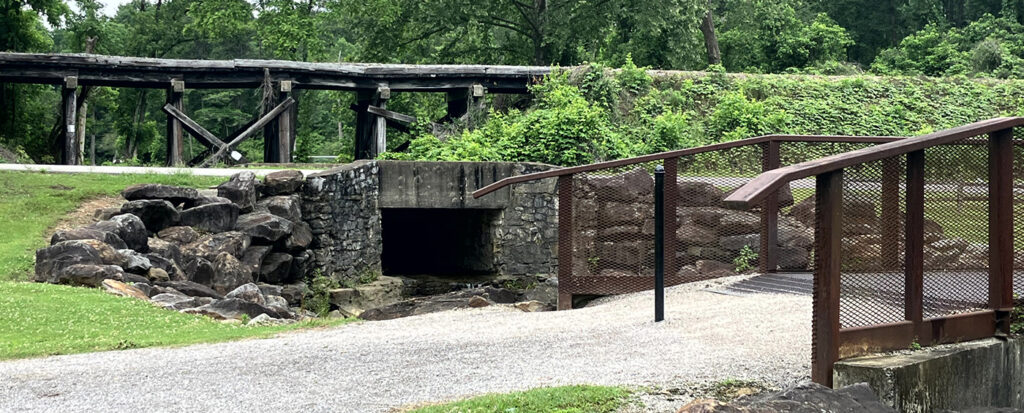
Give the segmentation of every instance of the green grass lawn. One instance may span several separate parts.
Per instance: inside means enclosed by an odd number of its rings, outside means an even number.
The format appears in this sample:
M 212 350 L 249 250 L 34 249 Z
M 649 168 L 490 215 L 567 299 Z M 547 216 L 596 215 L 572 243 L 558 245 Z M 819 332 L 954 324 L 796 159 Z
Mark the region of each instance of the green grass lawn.
M 461 401 L 419 408 L 409 413 L 515 413 L 538 412 L 576 413 L 594 413 L 613 412 L 623 404 L 631 393 L 629 389 L 622 387 L 592 386 L 581 385 L 535 389 L 521 392 L 480 396 Z
M 20 282 L 28 279 L 33 269 L 34 251 L 46 245 L 45 232 L 84 201 L 97 196 L 117 194 L 123 188 L 134 183 L 159 183 L 198 187 L 207 187 L 222 182 L 224 178 L 199 177 L 190 175 L 138 175 L 56 174 L 17 172 L 0 172 L 0 268 L 0 359 L 5 359 L 164 345 L 180 345 L 228 340 L 249 337 L 266 337 L 282 331 L 341 324 L 350 321 L 341 319 L 298 323 L 286 326 L 254 327 L 222 323 L 203 317 L 164 310 L 138 300 L 113 296 L 96 289 Z

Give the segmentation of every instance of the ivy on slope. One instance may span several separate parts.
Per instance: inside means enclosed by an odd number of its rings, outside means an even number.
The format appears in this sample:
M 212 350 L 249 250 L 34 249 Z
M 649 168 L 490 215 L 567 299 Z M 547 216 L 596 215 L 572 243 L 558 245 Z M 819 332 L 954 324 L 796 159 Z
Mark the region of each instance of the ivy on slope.
M 648 72 L 628 62 L 625 67 L 615 70 L 597 65 L 558 71 L 533 88 L 534 98 L 528 108 L 500 113 L 492 111 L 479 127 L 442 140 L 422 132 L 412 141 L 409 152 L 385 154 L 387 158 L 417 160 L 447 160 L 530 161 L 569 166 L 776 133 L 789 134 L 869 135 L 914 136 L 993 117 L 1020 115 L 1024 106 L 1024 80 L 1003 80 L 960 77 L 941 78 L 905 77 L 726 74 L 716 67 L 706 72 Z

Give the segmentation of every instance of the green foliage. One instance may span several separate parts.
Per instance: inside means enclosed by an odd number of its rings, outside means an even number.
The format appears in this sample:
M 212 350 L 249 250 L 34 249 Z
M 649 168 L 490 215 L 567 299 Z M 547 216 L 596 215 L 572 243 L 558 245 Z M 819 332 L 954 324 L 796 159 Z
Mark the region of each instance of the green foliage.
M 340 288 L 340 284 L 335 280 L 329 276 L 325 275 L 318 269 L 313 274 L 307 277 L 306 282 L 308 289 L 306 294 L 302 303 L 302 308 L 311 311 L 321 317 L 326 317 L 330 310 L 330 290 Z
M 1019 78 L 1024 76 L 1024 61 L 1021 57 L 1024 52 L 1024 25 L 1013 19 L 986 15 L 962 28 L 948 28 L 944 26 L 933 24 L 904 38 L 897 47 L 882 51 L 871 67 L 874 72 L 885 74 L 948 76 L 965 74 L 1006 78 Z
M 744 245 L 742 249 L 740 250 L 738 256 L 733 261 L 734 268 L 737 273 L 743 273 L 751 270 L 755 268 L 755 265 L 758 259 L 758 253 L 753 250 L 749 245 Z
M 592 386 L 578 385 L 574 386 L 543 388 L 505 394 L 484 395 L 461 401 L 430 406 L 413 410 L 409 413 L 439 413 L 462 412 L 486 413 L 535 412 L 590 413 L 609 413 L 615 411 L 624 404 L 631 391 L 622 387 Z

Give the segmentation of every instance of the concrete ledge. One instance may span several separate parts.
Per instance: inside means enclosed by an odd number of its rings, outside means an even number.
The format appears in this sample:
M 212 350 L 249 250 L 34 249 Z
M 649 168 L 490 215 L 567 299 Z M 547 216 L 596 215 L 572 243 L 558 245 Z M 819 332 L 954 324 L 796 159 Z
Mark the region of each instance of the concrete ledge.
M 835 364 L 833 385 L 837 388 L 863 382 L 867 383 L 885 403 L 902 412 L 928 412 L 945 409 L 956 410 L 977 407 L 1001 407 L 1024 408 L 1024 339 L 1001 340 L 995 338 L 925 349 L 909 353 L 876 355 L 844 360 Z

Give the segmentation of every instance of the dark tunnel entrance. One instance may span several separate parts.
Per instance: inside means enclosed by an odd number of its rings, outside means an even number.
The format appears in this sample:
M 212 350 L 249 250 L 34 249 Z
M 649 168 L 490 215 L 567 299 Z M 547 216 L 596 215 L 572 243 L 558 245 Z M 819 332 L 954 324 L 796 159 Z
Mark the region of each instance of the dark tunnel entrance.
M 433 209 L 411 208 L 382 208 L 382 268 L 385 275 L 433 275 L 450 276 L 487 275 L 496 273 L 494 257 L 493 226 L 500 210 L 484 209 Z

